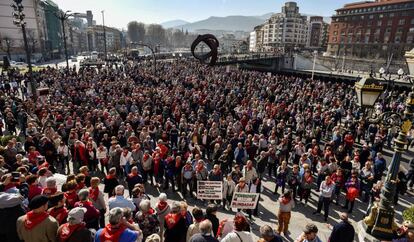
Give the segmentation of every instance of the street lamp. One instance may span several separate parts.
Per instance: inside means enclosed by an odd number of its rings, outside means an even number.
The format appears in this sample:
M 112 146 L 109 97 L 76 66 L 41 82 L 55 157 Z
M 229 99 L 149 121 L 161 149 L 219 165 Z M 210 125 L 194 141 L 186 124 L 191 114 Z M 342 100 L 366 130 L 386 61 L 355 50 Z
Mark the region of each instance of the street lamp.
M 405 146 L 408 144 L 407 137 L 412 125 L 414 109 L 414 85 L 408 96 L 405 105 L 405 109 L 403 113 L 384 112 L 377 117 L 374 121 L 390 126 L 389 124 L 394 125 L 398 125 L 400 129 L 398 136 L 394 141 L 394 152 L 387 176 L 386 175 L 385 183 L 381 191 L 380 199 L 379 203 L 375 203 L 371 209 L 369 214 L 361 223 L 365 231 L 373 236 L 382 240 L 392 240 L 398 227 L 394 220 L 395 211 L 393 205 L 394 198 L 396 191 L 396 187 L 397 175 L 399 171 L 400 162 L 402 155 L 405 151 Z M 367 91 L 365 94 L 361 91 L 360 97 L 362 97 L 361 104 L 363 104 L 363 98 L 365 97 L 369 99 Z M 390 123 L 388 119 L 392 119 L 397 122 Z M 370 84 L 376 88 L 377 84 Z M 379 87 L 378 91 L 374 91 L 378 96 Z M 379 71 L 385 73 L 383 69 Z M 398 71 L 399 74 L 404 72 Z M 371 101 L 375 98 L 372 96 Z M 356 89 L 359 88 L 356 84 Z
M 103 25 L 102 23 L 103 28 L 104 40 L 104 50 L 105 62 L 107 59 L 107 45 L 106 34 L 106 30 L 104 16 L 104 10 L 101 11 L 102 15 L 102 19 Z
M 357 96 L 358 101 L 357 104 L 361 107 L 373 107 L 378 98 L 384 90 L 384 85 L 381 84 L 379 80 L 370 75 L 369 77 L 365 77 L 355 84 L 355 89 Z
M 156 75 L 156 58 L 155 53 L 153 49 L 150 45 L 146 44 L 140 42 L 140 43 L 135 42 L 131 42 L 132 45 L 136 45 L 146 47 L 151 51 L 153 58 L 153 74 Z
M 311 79 L 313 80 L 314 78 L 314 74 L 316 62 L 317 54 L 318 56 L 318 51 L 315 50 L 313 53 L 314 57 L 313 62 L 312 75 Z
M 25 15 L 23 11 L 24 8 L 22 4 L 22 0 L 14 0 L 14 3 L 10 5 L 13 9 L 13 13 L 12 14 L 14 18 L 13 22 L 16 26 L 21 27 L 26 55 L 26 59 L 28 66 L 29 80 L 34 101 L 38 100 L 37 99 L 37 93 L 35 80 L 33 78 L 32 70 L 31 55 L 28 44 L 27 40 L 26 29 Z

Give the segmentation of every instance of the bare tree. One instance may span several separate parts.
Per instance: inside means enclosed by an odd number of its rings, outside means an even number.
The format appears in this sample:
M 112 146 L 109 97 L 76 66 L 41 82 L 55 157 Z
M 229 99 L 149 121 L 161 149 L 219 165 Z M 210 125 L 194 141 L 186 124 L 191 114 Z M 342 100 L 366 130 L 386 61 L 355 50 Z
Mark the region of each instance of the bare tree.
M 180 30 L 178 30 L 174 32 L 172 38 L 172 42 L 175 48 L 176 47 L 184 47 L 185 45 L 185 37 L 184 33 Z
M 160 25 L 156 24 L 151 24 L 147 27 L 146 34 L 146 42 L 152 46 L 161 45 L 165 44 L 166 40 L 166 32 L 164 28 Z
M 34 30 L 30 29 L 28 29 L 27 32 L 27 39 L 29 46 L 29 50 L 30 50 L 32 54 L 36 52 L 36 47 L 37 41 L 36 39 Z
M 1 40 L 1 47 L 7 54 L 8 59 L 10 60 L 11 58 L 11 49 L 13 45 L 14 41 L 14 40 L 7 36 L 4 36 Z
M 140 42 L 144 41 L 145 37 L 145 26 L 143 23 L 135 21 L 133 21 L 128 23 L 127 28 L 128 35 L 131 41 L 134 42 Z

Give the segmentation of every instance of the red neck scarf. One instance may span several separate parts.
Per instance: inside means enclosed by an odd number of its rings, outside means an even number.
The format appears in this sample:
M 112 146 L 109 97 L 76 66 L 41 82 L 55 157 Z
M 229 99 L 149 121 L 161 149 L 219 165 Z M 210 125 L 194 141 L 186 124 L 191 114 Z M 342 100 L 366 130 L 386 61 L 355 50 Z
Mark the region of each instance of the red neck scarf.
M 89 190 L 89 198 L 94 201 L 96 202 L 98 198 L 99 194 L 99 189 L 98 187 L 94 188 L 91 187 Z
M 32 229 L 45 220 L 49 215 L 47 212 L 37 213 L 33 213 L 35 212 L 31 211 L 26 214 L 26 219 L 24 223 L 24 225 L 27 230 L 31 230 Z
M 157 205 L 158 209 L 161 211 L 162 211 L 167 207 L 168 203 L 164 201 L 160 201 Z
M 285 205 L 289 203 L 291 200 L 291 199 L 286 197 L 282 197 L 281 202 L 281 203 Z
M 54 208 L 49 211 L 49 215 L 53 217 L 57 220 L 59 224 L 61 224 L 65 221 L 66 217 L 67 219 L 68 213 L 69 212 L 64 206 L 59 208 Z
M 112 228 L 111 224 L 109 224 L 105 226 L 105 227 L 102 231 L 101 235 L 100 236 L 100 241 L 103 242 L 118 242 L 121 235 L 126 229 L 127 228 L 123 225 L 122 225 L 118 228 Z
M 68 223 L 67 223 L 63 225 L 62 228 L 61 232 L 59 236 L 60 242 L 64 242 L 68 240 L 72 235 L 75 231 L 85 228 L 85 224 L 81 223 L 79 224 L 71 225 Z
M 82 207 L 86 207 L 84 208 L 89 207 L 93 206 L 92 202 L 90 201 L 81 201 L 79 202 L 81 206 Z
M 206 219 L 202 218 L 200 219 L 196 219 L 194 220 L 198 223 L 200 223 Z
M 197 172 L 201 172 L 203 170 L 204 166 L 198 166 L 197 164 L 196 170 Z
M 57 188 L 55 187 L 53 188 L 44 188 L 42 193 L 47 196 L 49 196 L 53 195 L 57 192 Z
M 171 213 L 165 216 L 165 221 L 168 229 L 172 229 L 178 222 L 181 218 L 181 214 L 173 214 Z
M 147 213 L 147 215 L 151 215 L 155 213 L 154 209 L 152 208 L 150 208 Z
M 114 179 L 115 177 L 115 175 L 112 175 L 110 174 L 106 176 L 106 179 Z
M 73 190 L 66 192 L 64 195 L 66 199 L 67 205 L 70 207 L 68 208 L 73 208 L 74 204 L 78 201 L 78 197 L 77 196 L 76 191 Z
M 6 190 L 16 187 L 14 183 L 13 182 L 9 183 L 9 184 L 5 186 L 4 191 L 8 191 Z
M 81 183 L 78 183 L 76 190 L 80 190 L 84 188 L 85 187 L 85 183 L 83 182 L 79 182 Z
M 130 178 L 136 177 L 139 175 L 137 174 L 131 173 L 127 176 Z

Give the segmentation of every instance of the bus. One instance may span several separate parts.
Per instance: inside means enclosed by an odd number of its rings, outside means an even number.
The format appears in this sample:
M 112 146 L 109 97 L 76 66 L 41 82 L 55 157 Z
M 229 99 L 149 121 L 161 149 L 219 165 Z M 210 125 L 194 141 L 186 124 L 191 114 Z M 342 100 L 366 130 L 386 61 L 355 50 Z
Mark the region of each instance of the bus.
M 98 52 L 96 51 L 92 51 L 91 54 L 91 59 L 93 60 L 97 60 L 98 58 Z

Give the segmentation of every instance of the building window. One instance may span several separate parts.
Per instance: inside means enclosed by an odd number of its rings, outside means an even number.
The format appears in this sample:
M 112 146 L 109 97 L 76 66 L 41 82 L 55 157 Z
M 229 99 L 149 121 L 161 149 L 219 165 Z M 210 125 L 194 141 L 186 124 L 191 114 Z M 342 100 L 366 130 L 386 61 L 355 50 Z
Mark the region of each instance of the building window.
M 383 18 L 385 16 L 383 14 L 379 14 L 379 18 Z
M 373 19 L 374 17 L 374 15 L 369 15 L 369 19 Z
M 414 18 L 411 19 L 411 24 L 414 24 Z
M 388 20 L 387 23 L 388 26 L 392 26 L 393 20 Z
M 377 21 L 377 26 L 381 26 L 382 24 L 382 20 L 378 20 L 380 21 Z
M 394 13 L 390 13 L 389 16 L 391 18 L 392 18 L 396 15 Z
M 400 19 L 398 24 L 400 25 L 404 25 L 405 23 L 405 19 Z

